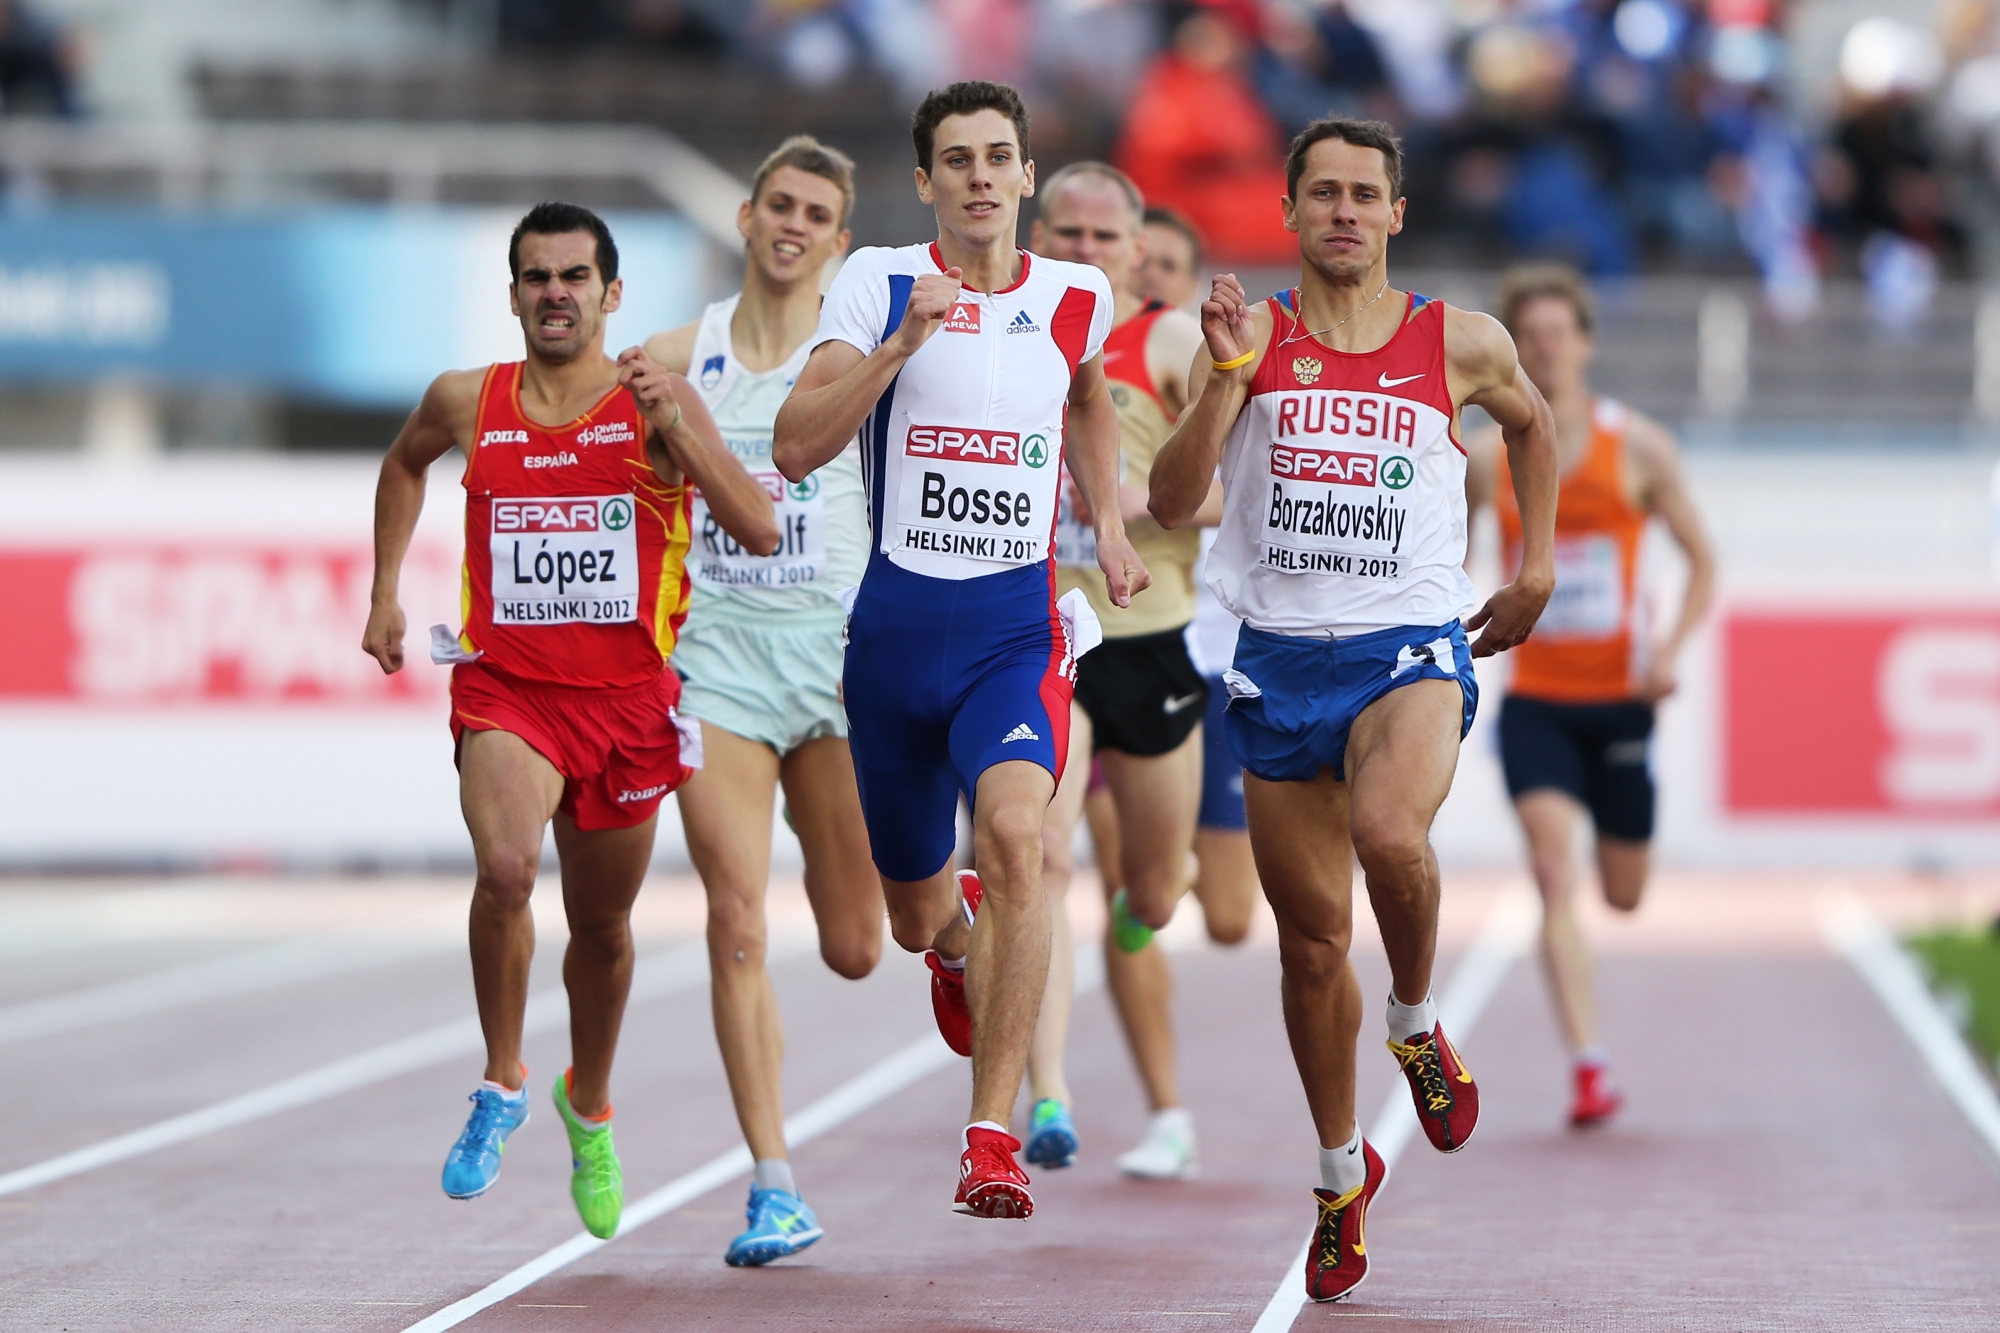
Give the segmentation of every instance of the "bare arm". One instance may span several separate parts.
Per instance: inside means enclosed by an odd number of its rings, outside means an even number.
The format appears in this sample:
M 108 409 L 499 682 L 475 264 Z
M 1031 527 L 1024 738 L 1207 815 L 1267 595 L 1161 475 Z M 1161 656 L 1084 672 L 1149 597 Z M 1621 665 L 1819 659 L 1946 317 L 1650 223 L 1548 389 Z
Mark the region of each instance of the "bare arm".
M 403 667 L 406 620 L 399 601 L 400 572 L 424 502 L 428 467 L 453 448 L 467 449 L 475 424 L 483 371 L 454 371 L 435 379 L 388 449 L 379 474 L 374 513 L 374 565 L 370 612 L 364 632 L 363 651 L 375 658 L 385 674 L 392 674 Z
M 1269 336 L 1269 314 L 1262 306 L 1250 307 L 1234 274 L 1217 275 L 1210 298 L 1200 307 L 1204 344 L 1194 355 L 1188 390 L 1190 405 L 1155 459 L 1150 478 L 1148 507 L 1154 518 L 1169 530 L 1196 523 L 1214 487 L 1225 441 L 1248 397 L 1248 387 Z M 1250 361 L 1231 371 L 1216 371 L 1212 365 L 1233 360 L 1248 352 L 1256 353 Z
M 644 350 L 648 357 L 666 371 L 685 376 L 691 373 L 693 348 L 700 326 L 698 320 L 671 330 L 656 333 L 645 341 Z
M 619 357 L 620 381 L 626 385 L 653 428 L 647 447 L 657 475 L 668 485 L 677 484 L 684 474 L 699 488 L 710 511 L 724 531 L 756 555 L 775 552 L 781 540 L 771 496 L 728 449 L 702 399 L 683 376 L 666 371 L 635 346 Z
M 1712 606 L 1717 562 L 1700 516 L 1686 488 L 1673 436 L 1652 420 L 1635 416 L 1626 436 L 1629 455 L 1638 475 L 1640 506 L 1661 519 L 1689 562 L 1688 578 L 1674 627 L 1663 641 L 1654 646 L 1646 680 L 1641 685 L 1641 697 L 1653 703 L 1673 693 L 1677 685 L 1676 656 Z
M 1185 410 L 1190 400 L 1188 368 L 1204 340 L 1200 322 L 1185 311 L 1170 309 L 1159 313 L 1149 330 L 1146 351 L 1148 373 L 1169 415 L 1177 419 Z
M 1466 442 L 1467 450 L 1466 496 L 1468 520 L 1494 500 L 1498 471 L 1498 451 L 1503 447 L 1500 432 L 1496 430 L 1483 430 Z
M 1553 537 L 1559 479 L 1553 418 L 1543 397 L 1520 367 L 1512 340 L 1498 322 L 1483 314 L 1447 309 L 1446 336 L 1447 371 L 1456 403 L 1480 406 L 1497 422 L 1506 449 L 1523 526 L 1523 559 L 1513 582 L 1498 590 L 1466 623 L 1467 630 L 1483 630 L 1470 646 L 1474 657 L 1487 656 L 1517 646 L 1531 631 L 1554 588 Z
M 797 482 L 838 456 L 857 433 L 870 411 L 909 358 L 940 328 L 961 288 L 960 271 L 954 267 L 943 274 L 927 274 L 916 279 L 896 331 L 869 354 L 839 339 L 822 343 L 813 351 L 774 423 L 773 460 L 786 479 Z
M 1068 469 L 1094 521 L 1098 562 L 1106 577 L 1108 593 L 1117 606 L 1129 606 L 1132 596 L 1148 587 L 1152 579 L 1126 536 L 1119 480 L 1119 431 L 1116 413 L 1103 372 L 1101 353 L 1078 368 L 1070 389 L 1065 446 Z

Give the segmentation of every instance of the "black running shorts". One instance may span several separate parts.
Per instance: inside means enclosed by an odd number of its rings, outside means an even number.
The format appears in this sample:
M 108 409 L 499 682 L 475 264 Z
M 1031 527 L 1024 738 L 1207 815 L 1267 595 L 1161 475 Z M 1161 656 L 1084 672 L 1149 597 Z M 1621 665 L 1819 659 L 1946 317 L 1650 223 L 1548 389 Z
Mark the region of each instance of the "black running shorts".
M 1500 749 L 1506 783 L 1512 798 L 1543 788 L 1565 792 L 1589 810 L 1596 828 L 1603 836 L 1643 843 L 1653 836 L 1656 792 L 1650 766 L 1650 739 L 1655 722 L 1652 705 L 1636 701 L 1596 704 L 1561 703 L 1510 695 L 1503 702 L 1499 722 Z
M 1137 757 L 1159 756 L 1177 748 L 1202 721 L 1210 687 L 1189 656 L 1182 628 L 1145 635 L 1108 639 L 1078 660 L 1074 699 L 1092 722 L 1094 750 L 1111 749 Z

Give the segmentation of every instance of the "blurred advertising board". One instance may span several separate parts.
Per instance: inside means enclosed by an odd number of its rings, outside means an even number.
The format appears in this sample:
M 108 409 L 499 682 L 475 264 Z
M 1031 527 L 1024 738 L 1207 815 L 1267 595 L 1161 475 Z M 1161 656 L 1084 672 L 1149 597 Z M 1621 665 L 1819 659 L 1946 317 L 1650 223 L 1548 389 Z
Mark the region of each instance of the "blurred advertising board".
M 1846 815 L 1908 817 L 1934 821 L 1991 821 L 2000 814 L 2000 601 L 1970 601 L 1962 605 L 1843 613 L 1738 610 L 1723 628 L 1725 805 L 1735 815 Z
M 0 382 L 91 381 L 109 376 L 256 385 L 356 405 L 393 406 L 413 403 L 438 371 L 520 356 L 520 333 L 507 303 L 507 243 L 520 212 L 513 209 L 410 209 L 342 207 L 291 214 L 191 214 L 67 209 L 0 216 Z M 625 287 L 623 306 L 610 317 L 608 345 L 614 351 L 698 315 L 706 294 L 706 241 L 681 218 L 662 212 L 607 215 L 618 244 Z

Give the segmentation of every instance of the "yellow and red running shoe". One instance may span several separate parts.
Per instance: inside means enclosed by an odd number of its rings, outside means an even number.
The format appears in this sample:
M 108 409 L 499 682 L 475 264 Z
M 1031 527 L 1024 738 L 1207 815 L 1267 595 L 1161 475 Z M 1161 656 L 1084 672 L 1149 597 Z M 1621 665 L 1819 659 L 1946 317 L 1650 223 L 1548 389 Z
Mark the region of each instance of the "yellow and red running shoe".
M 1406 1044 L 1391 1040 L 1386 1044 L 1397 1059 L 1410 1086 L 1420 1122 L 1433 1147 L 1444 1153 L 1458 1152 L 1472 1136 L 1478 1117 L 1478 1090 L 1473 1078 L 1439 1024 L 1429 1034 L 1419 1034 Z
M 1306 1257 L 1305 1280 L 1308 1296 L 1316 1302 L 1333 1302 L 1345 1298 L 1366 1278 L 1368 1267 L 1365 1228 L 1366 1210 L 1388 1176 L 1387 1166 L 1374 1148 L 1363 1139 L 1364 1183 L 1341 1195 L 1322 1188 L 1313 1190 L 1319 1213 L 1313 1240 Z

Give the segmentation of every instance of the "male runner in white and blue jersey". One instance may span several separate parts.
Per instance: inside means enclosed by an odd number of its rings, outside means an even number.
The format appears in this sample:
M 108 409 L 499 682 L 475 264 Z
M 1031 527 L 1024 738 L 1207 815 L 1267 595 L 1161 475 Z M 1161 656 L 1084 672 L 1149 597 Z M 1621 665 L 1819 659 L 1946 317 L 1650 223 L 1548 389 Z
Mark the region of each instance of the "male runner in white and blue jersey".
M 1283 221 L 1298 235 L 1303 262 L 1300 286 L 1253 308 L 1232 275 L 1219 275 L 1201 313 L 1207 347 L 1192 372 L 1193 404 L 1155 459 L 1149 508 L 1169 528 L 1193 520 L 1221 466 L 1224 514 L 1205 574 L 1217 597 L 1244 622 L 1230 673 L 1224 733 L 1245 772 L 1246 806 L 1258 870 L 1279 926 L 1285 1022 L 1320 1141 L 1319 1217 L 1305 1267 L 1306 1290 L 1315 1300 L 1340 1300 L 1367 1275 L 1364 1217 L 1387 1166 L 1362 1138 L 1354 1116 L 1355 1049 L 1362 999 L 1346 952 L 1351 935 L 1351 864 L 1359 859 L 1390 965 L 1389 1044 L 1407 1077 L 1426 1136 L 1442 1152 L 1462 1148 L 1478 1120 L 1477 1087 L 1440 1027 L 1430 990 L 1441 884 L 1428 830 L 1447 793 L 1478 696 L 1471 658 L 1512 648 L 1526 638 L 1552 591 L 1557 470 L 1552 416 L 1497 320 L 1389 287 L 1385 246 L 1402 225 L 1400 142 L 1386 123 L 1333 118 L 1308 125 L 1291 146 Z M 1524 527 L 1520 573 L 1476 612 L 1466 571 L 1465 455 L 1457 422 L 1463 405 L 1481 406 L 1501 428 Z
M 912 117 L 918 195 L 937 210 L 938 239 L 931 244 L 858 250 L 845 264 L 826 301 L 814 351 L 775 424 L 774 461 L 795 482 L 836 457 L 860 428 L 874 546 L 851 612 L 843 680 L 856 778 L 895 939 L 907 950 L 928 950 L 935 1008 L 944 1039 L 973 1060 L 973 1094 L 954 1208 L 971 1216 L 1027 1218 L 1034 1207 L 1007 1123 L 1021 1080 L 1049 963 L 1050 915 L 1041 884 L 1042 823 L 1066 754 L 1075 659 L 1096 627 L 1081 596 L 1075 631 L 1056 603 L 1052 540 L 1064 458 L 1094 517 L 1099 561 L 1114 602 L 1123 607 L 1149 580 L 1125 533 L 1117 499 L 1118 425 L 1100 361 L 1114 306 L 1109 283 L 1096 267 L 1033 258 L 1015 245 L 1020 201 L 1034 191 L 1026 108 L 1011 87 L 968 81 L 929 94 Z M 959 793 L 971 800 L 979 875 L 951 875 Z

